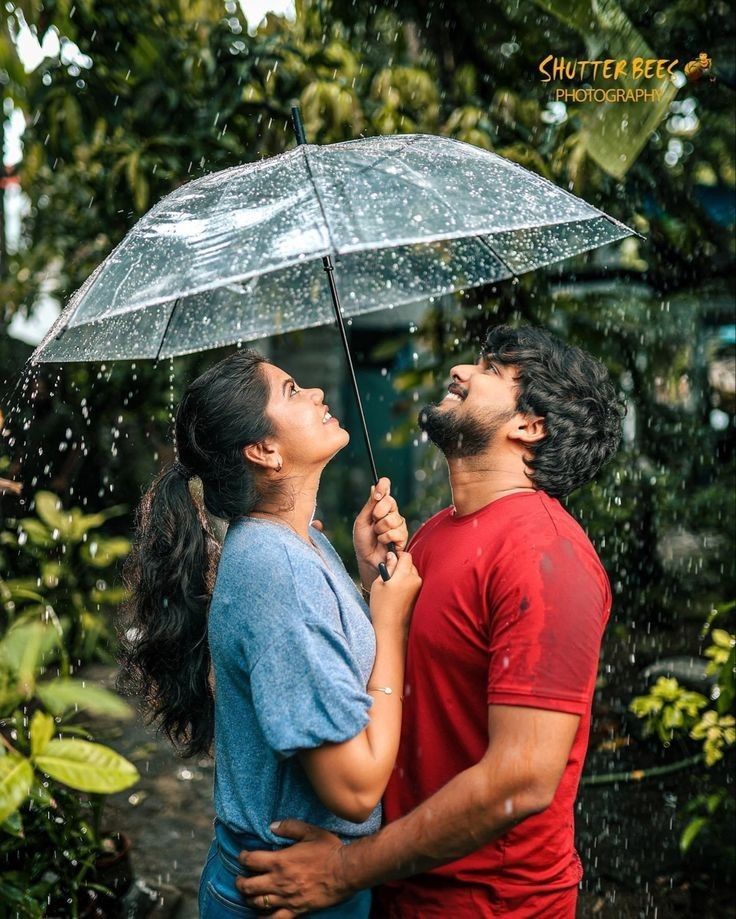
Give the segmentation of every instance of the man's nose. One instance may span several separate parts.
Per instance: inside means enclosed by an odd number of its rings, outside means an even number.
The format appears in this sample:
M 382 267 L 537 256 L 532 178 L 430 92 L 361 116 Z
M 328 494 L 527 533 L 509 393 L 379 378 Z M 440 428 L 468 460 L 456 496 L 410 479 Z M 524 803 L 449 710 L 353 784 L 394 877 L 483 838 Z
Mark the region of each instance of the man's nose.
M 469 365 L 456 365 L 451 368 L 450 373 L 452 380 L 459 383 L 467 382 L 470 378 L 479 369 L 474 365 Z

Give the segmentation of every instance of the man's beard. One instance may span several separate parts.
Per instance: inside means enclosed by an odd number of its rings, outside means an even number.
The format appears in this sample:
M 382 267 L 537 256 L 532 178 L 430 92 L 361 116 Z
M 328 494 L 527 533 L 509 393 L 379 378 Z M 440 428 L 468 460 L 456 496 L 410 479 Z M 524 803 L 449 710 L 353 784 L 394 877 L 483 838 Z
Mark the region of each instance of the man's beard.
M 494 412 L 490 411 L 482 416 L 471 412 L 459 412 L 455 409 L 442 408 L 437 404 L 433 403 L 424 407 L 420 412 L 418 418 L 420 429 L 426 433 L 431 441 L 440 449 L 447 459 L 465 458 L 475 456 L 486 450 L 499 428 L 513 416 L 514 412 Z

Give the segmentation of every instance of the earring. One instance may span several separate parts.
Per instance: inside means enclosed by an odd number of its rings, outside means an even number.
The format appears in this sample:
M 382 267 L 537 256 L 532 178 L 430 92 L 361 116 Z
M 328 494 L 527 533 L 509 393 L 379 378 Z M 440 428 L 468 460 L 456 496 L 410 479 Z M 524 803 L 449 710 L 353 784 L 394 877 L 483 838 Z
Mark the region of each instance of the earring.
M 282 468 L 282 461 L 279 461 L 279 463 L 275 470 L 278 472 L 280 472 Z

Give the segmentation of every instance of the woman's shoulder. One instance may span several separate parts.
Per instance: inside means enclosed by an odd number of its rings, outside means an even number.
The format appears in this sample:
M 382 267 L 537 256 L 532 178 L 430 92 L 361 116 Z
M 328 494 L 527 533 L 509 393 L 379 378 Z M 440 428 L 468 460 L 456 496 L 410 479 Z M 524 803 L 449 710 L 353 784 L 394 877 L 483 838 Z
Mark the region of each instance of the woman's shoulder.
M 310 524 L 309 530 L 312 541 L 318 548 L 320 550 L 325 552 L 341 561 L 340 557 L 330 541 L 321 529 L 319 529 L 312 524 Z
M 221 552 L 219 570 L 237 572 L 239 577 L 247 576 L 259 580 L 273 578 L 275 571 L 291 571 L 298 569 L 302 574 L 320 572 L 320 566 L 313 550 L 297 535 L 281 524 L 257 518 L 242 517 L 235 520 L 229 526 Z

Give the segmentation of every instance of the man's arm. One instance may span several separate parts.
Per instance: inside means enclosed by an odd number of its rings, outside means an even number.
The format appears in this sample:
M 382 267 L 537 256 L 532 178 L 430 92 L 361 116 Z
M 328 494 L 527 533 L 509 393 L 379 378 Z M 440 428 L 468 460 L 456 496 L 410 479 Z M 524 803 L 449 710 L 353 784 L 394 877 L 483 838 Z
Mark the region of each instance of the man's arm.
M 492 841 L 518 823 L 550 806 L 566 765 L 579 723 L 579 716 L 556 711 L 493 704 L 489 708 L 489 745 L 482 761 L 459 774 L 409 814 L 382 829 L 379 833 L 346 846 L 331 834 L 295 821 L 283 821 L 276 833 L 304 841 L 278 853 L 242 852 L 240 862 L 255 875 L 237 879 L 237 886 L 253 907 L 264 908 L 264 893 L 276 919 L 280 919 L 335 903 L 356 891 L 419 873 L 464 856 Z

